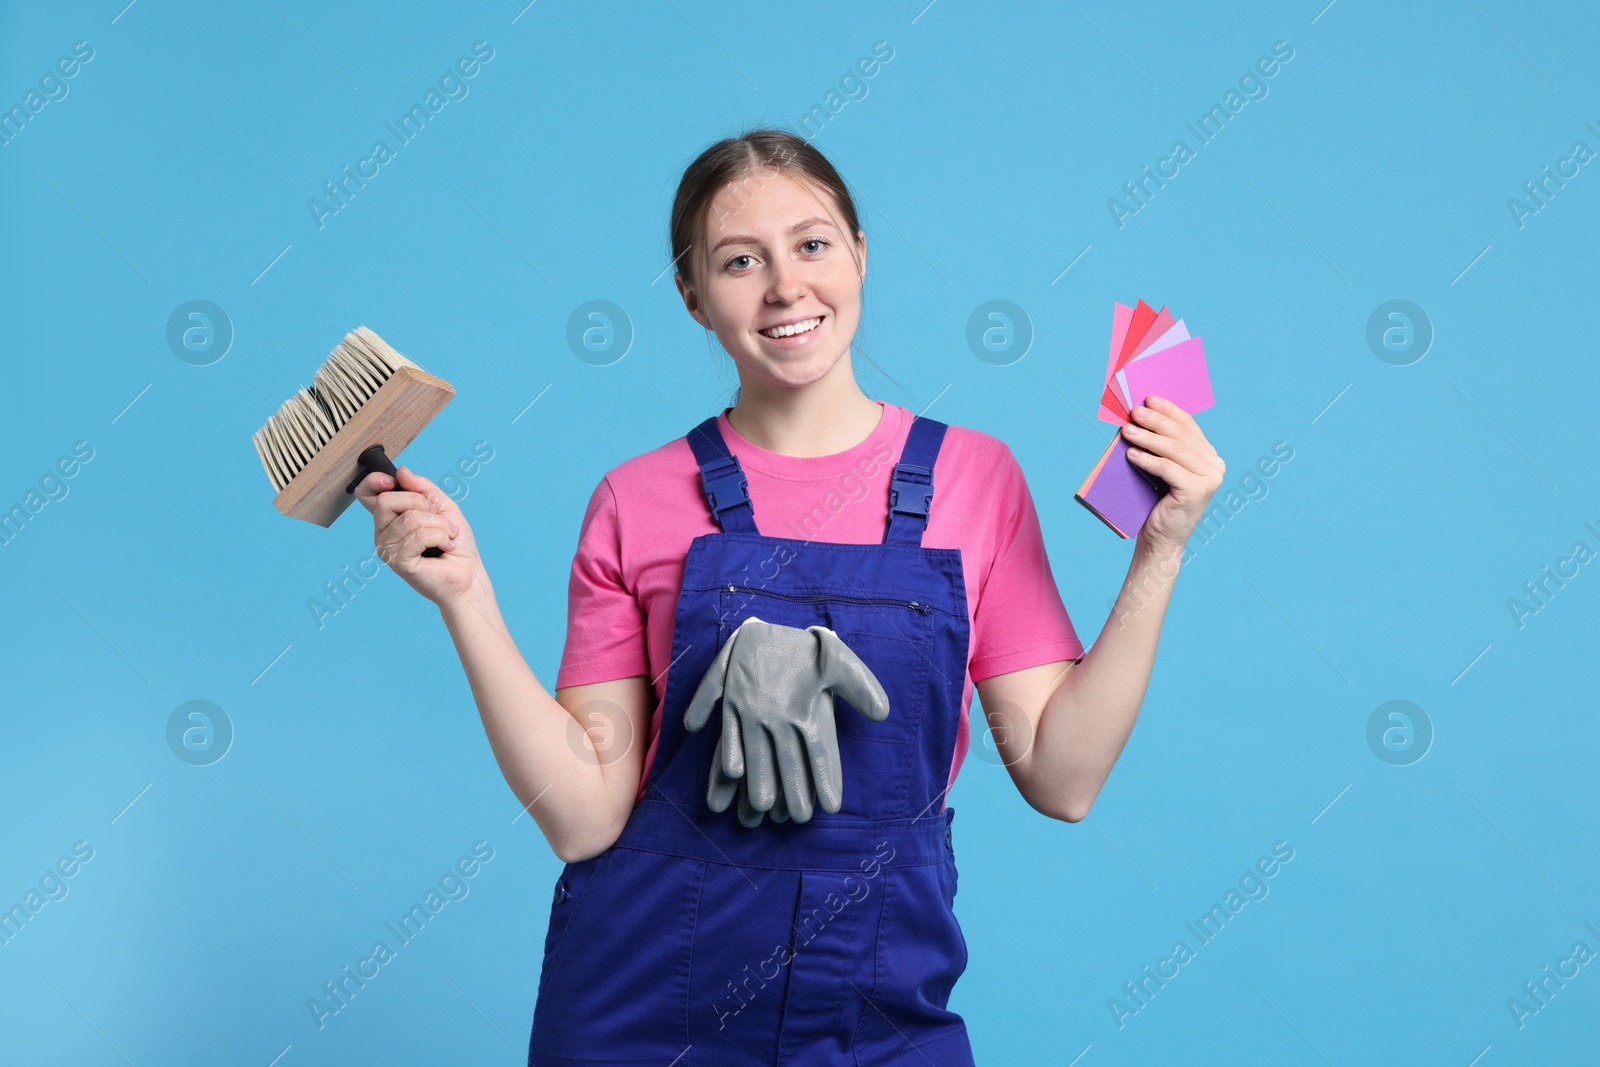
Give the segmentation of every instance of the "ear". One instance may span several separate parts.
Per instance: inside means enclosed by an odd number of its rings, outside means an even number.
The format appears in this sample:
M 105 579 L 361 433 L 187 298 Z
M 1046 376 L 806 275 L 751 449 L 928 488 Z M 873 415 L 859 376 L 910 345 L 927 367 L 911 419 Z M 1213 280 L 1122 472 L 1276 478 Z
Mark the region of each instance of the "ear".
M 675 273 L 674 280 L 681 297 L 691 317 L 706 330 L 714 332 L 712 325 L 701 306 L 698 294 L 689 284 L 681 271 Z

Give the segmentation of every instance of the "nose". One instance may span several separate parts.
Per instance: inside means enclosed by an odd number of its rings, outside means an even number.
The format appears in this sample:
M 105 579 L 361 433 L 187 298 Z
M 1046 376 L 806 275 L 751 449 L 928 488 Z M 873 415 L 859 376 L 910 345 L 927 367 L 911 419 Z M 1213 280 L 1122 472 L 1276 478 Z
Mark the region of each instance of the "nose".
M 799 271 L 792 263 L 780 261 L 772 264 L 768 298 L 772 302 L 787 304 L 795 303 L 803 295 L 804 287 Z

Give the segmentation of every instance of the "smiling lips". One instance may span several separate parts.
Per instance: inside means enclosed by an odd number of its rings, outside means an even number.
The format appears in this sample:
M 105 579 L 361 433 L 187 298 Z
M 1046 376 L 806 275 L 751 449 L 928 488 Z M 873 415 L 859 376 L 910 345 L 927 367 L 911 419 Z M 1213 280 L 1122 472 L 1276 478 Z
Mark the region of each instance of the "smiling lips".
M 824 319 L 821 317 L 814 317 L 791 324 L 768 328 L 758 331 L 764 336 L 775 339 L 780 339 L 807 333 L 819 326 Z

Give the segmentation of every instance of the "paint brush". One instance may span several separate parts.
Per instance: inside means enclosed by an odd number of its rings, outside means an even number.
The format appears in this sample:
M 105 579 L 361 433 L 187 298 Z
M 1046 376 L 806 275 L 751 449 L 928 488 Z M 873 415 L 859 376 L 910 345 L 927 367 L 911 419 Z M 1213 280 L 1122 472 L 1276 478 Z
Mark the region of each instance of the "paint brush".
M 313 376 L 313 384 L 291 396 L 252 438 L 276 495 L 273 503 L 282 514 L 328 527 L 355 498 L 355 487 L 374 470 L 399 478 L 390 456 L 399 454 L 456 393 L 450 383 L 430 374 L 363 325 L 348 333 Z M 429 547 L 422 554 L 433 558 L 443 554 L 438 547 Z

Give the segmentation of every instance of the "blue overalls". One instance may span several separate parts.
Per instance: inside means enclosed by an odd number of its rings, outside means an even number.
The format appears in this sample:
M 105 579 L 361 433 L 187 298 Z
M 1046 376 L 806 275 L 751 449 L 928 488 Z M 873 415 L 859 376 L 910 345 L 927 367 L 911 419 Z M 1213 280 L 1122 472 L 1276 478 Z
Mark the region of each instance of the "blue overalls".
M 719 532 L 694 537 L 686 558 L 658 741 L 646 787 L 617 843 L 597 856 L 566 865 L 555 888 L 530 1043 L 529 1063 L 541 1067 L 593 1064 L 681 1067 L 736 1065 L 971 1065 L 973 1060 L 963 1019 L 946 1007 L 953 985 L 967 966 L 967 946 L 952 909 L 958 881 L 950 829 L 955 811 L 942 805 L 952 761 L 967 669 L 969 622 L 960 549 L 923 547 L 935 460 L 947 426 L 916 417 L 891 481 L 889 519 L 882 544 L 828 543 L 758 534 L 744 474 L 711 417 L 688 435 Z M 840 812 L 817 810 L 810 821 L 741 826 L 733 809 L 713 813 L 705 803 L 709 769 L 720 739 L 720 713 L 696 734 L 684 730 L 683 713 L 719 648 L 737 626 L 750 616 L 795 627 L 831 627 L 874 673 L 890 697 L 890 715 L 876 724 L 837 698 L 836 719 L 844 788 Z

